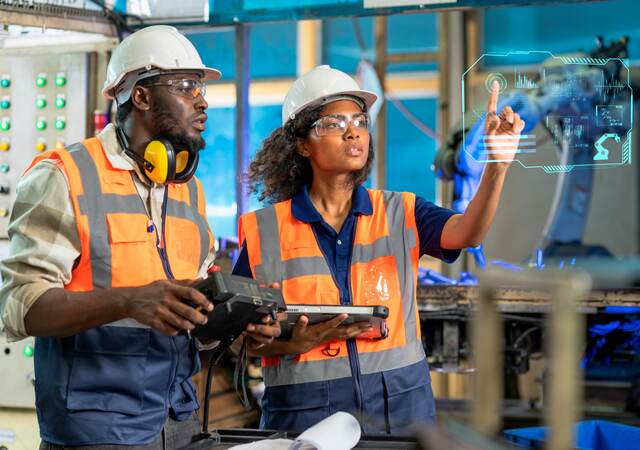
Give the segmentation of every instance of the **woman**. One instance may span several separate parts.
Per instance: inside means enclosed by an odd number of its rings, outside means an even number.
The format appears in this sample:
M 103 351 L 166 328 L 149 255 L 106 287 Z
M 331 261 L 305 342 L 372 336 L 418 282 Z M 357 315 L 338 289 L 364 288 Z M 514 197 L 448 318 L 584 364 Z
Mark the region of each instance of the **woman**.
M 514 155 L 504 150 L 507 141 L 515 152 L 524 122 L 508 108 L 499 117 L 496 113 L 498 87 L 494 84 L 488 110 L 485 142 L 492 158 L 500 158 L 487 166 L 477 193 L 464 214 L 455 214 L 410 193 L 397 193 L 363 188 L 374 158 L 367 111 L 376 100 L 375 94 L 360 89 L 351 77 L 328 66 L 320 66 L 296 80 L 284 100 L 282 125 L 267 138 L 248 169 L 251 189 L 274 205 L 242 216 L 239 233 L 243 249 L 233 272 L 267 283 L 280 283 L 286 303 L 380 305 L 389 307 L 389 336 L 381 341 L 363 338 L 370 329 L 366 324 L 341 325 L 344 314 L 321 324 L 309 325 L 306 316 L 299 320 L 290 339 L 277 339 L 266 345 L 249 343 L 250 352 L 263 358 L 263 372 L 266 386 L 261 427 L 300 431 L 337 411 L 349 411 L 360 419 L 364 432 L 400 433 L 414 423 L 430 423 L 436 418 L 428 367 L 421 341 L 416 296 L 418 260 L 425 253 L 451 263 L 464 247 L 478 245 L 486 234 L 494 216 L 507 169 Z M 497 134 L 501 144 L 492 146 Z

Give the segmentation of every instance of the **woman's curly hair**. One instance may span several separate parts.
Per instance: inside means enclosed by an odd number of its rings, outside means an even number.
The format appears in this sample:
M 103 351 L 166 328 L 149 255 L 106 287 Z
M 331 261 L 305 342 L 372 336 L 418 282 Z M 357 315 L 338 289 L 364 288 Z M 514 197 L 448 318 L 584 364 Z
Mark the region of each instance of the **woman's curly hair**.
M 292 198 L 304 185 L 310 186 L 313 176 L 313 172 L 308 158 L 299 154 L 297 149 L 301 142 L 308 137 L 312 124 L 321 117 L 322 107 L 318 107 L 298 114 L 281 127 L 273 131 L 263 142 L 261 147 L 250 164 L 246 176 L 251 193 L 257 193 L 259 200 L 274 203 Z M 374 159 L 374 148 L 370 139 L 368 158 L 366 163 L 362 169 L 351 173 L 351 185 L 356 186 L 361 184 L 368 178 Z

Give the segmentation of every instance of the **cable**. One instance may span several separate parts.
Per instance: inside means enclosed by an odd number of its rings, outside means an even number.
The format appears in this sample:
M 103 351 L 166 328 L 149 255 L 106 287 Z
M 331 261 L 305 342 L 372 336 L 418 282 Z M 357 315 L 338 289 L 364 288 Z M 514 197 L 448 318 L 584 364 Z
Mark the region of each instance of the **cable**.
M 206 383 L 205 387 L 203 420 L 202 429 L 203 437 L 209 437 L 209 413 L 210 405 L 211 389 L 213 382 L 214 372 L 214 368 L 217 364 L 225 352 L 231 345 L 233 343 L 233 339 L 228 339 L 224 341 L 221 341 L 209 360 Z
M 420 131 L 429 137 L 435 140 L 438 145 L 440 145 L 442 138 L 442 136 L 416 116 L 406 107 L 392 91 L 387 90 L 385 97 L 387 97 L 398 109 L 401 114 L 413 125 Z
M 109 8 L 104 1 L 98 0 L 88 0 L 92 3 L 102 8 L 103 13 L 111 20 L 116 28 L 117 35 L 120 42 L 124 39 L 123 29 L 129 33 L 133 33 L 134 30 L 127 24 L 127 19 L 132 18 L 138 21 L 140 26 L 144 26 L 144 21 L 141 16 L 117 12 Z
M 514 321 L 533 323 L 537 323 L 540 324 L 544 322 L 544 319 L 540 318 L 523 316 L 514 314 L 502 313 L 501 312 L 501 317 L 504 319 L 508 319 Z
M 512 347 L 517 348 L 519 343 L 526 337 L 533 332 L 540 329 L 540 327 L 538 326 L 533 326 L 518 336 L 518 337 L 514 342 Z

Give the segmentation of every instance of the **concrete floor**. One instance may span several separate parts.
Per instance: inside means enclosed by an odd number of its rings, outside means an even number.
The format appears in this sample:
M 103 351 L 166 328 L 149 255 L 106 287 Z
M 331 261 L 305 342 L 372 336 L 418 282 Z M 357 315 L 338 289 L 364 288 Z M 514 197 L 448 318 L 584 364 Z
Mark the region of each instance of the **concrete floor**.
M 0 408 L 0 447 L 4 446 L 9 450 L 34 450 L 38 448 L 40 441 L 39 432 L 35 410 L 25 409 L 10 409 Z

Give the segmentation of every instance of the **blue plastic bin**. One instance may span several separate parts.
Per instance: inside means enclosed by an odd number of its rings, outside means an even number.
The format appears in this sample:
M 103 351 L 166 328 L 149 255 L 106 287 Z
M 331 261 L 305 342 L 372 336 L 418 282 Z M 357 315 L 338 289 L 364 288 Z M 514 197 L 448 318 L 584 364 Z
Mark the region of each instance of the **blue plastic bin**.
M 574 433 L 576 438 L 575 447 L 578 450 L 635 450 L 640 449 L 640 428 L 599 420 L 592 420 L 576 423 Z M 510 441 L 521 447 L 532 449 L 543 447 L 547 432 L 547 427 L 532 427 L 507 430 L 504 431 L 505 438 Z

